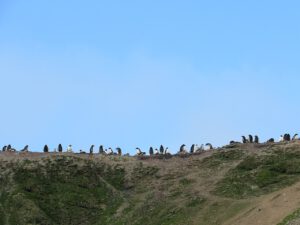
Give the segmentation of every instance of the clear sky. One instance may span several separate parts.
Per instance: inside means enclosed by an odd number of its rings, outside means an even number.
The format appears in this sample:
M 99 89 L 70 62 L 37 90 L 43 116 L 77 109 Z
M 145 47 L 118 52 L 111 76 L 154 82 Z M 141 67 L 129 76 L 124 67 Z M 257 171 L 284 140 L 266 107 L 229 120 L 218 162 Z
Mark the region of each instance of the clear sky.
M 114 148 L 120 146 L 126 152 L 134 153 L 137 145 L 147 152 L 150 145 L 157 148 L 162 143 L 176 153 L 181 144 L 205 143 L 210 142 L 216 146 L 224 145 L 231 140 L 240 140 L 240 135 L 257 134 L 264 140 L 273 137 L 277 139 L 284 132 L 294 133 L 299 131 L 300 63 L 300 1 L 253 0 L 249 1 L 231 0 L 226 1 L 178 0 L 111 0 L 107 1 L 97 0 L 53 0 L 49 1 L 31 0 L 0 0 L 0 81 L 1 85 L 0 140 L 2 145 L 11 144 L 18 149 L 29 143 L 31 150 L 40 151 L 45 143 L 53 150 L 59 142 L 66 146 L 72 143 L 75 149 L 88 149 L 91 144 Z

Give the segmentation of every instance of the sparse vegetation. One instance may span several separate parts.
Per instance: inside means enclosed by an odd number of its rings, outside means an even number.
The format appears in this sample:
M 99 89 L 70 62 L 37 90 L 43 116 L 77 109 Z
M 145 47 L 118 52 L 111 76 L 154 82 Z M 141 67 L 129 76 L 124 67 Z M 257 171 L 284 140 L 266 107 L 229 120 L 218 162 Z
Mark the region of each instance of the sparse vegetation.
M 291 151 L 279 151 L 277 150 L 265 155 L 252 155 L 247 157 L 236 167 L 230 170 L 222 180 L 218 184 L 215 193 L 228 197 L 239 198 L 246 198 L 250 196 L 257 196 L 271 192 L 292 184 L 299 180 L 300 176 L 300 156 L 299 152 Z

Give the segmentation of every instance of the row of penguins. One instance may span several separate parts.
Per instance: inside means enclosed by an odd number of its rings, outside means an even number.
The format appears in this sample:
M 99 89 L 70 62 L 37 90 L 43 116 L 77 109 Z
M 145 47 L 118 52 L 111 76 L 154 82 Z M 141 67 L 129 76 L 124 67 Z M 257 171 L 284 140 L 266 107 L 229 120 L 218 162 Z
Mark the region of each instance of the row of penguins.
M 193 144 L 190 149 L 190 151 L 187 150 L 186 145 L 181 145 L 178 153 L 182 154 L 193 153 L 202 152 L 200 151 L 210 150 L 214 148 L 212 146 L 209 142 L 208 144 L 199 146 L 197 144 Z M 122 154 L 122 149 L 119 147 L 116 148 L 115 151 L 111 148 L 105 149 L 103 145 L 100 145 L 98 153 L 104 155 L 117 155 L 121 156 Z M 163 144 L 159 148 L 159 149 L 151 147 L 150 147 L 149 151 L 149 155 L 171 155 L 171 152 L 170 152 L 168 147 L 164 148 Z M 10 145 L 9 145 L 2 147 L 2 152 L 30 152 L 29 147 L 29 145 L 27 145 L 22 149 L 18 151 Z M 63 146 L 59 143 L 58 147 L 53 150 L 54 153 L 62 153 L 63 151 Z M 139 156 L 146 155 L 146 152 L 144 152 L 139 148 L 137 146 L 136 151 L 136 155 Z M 69 153 L 73 153 L 73 150 L 72 145 L 68 145 L 68 146 L 65 152 Z M 50 151 L 48 145 L 45 145 L 43 149 L 44 154 L 45 153 L 49 153 Z M 91 145 L 91 146 L 88 153 L 90 154 L 94 154 L 94 149 L 95 145 Z M 80 149 L 79 152 L 81 154 L 87 154 L 87 152 Z M 130 154 L 125 154 L 128 155 Z
M 210 143 L 204 144 L 200 145 L 193 144 L 188 151 L 186 144 L 181 145 L 177 154 L 191 154 L 204 152 L 209 150 L 213 150 L 215 148 Z M 149 156 L 162 155 L 172 155 L 168 147 L 164 148 L 163 144 L 158 148 L 149 147 Z M 103 145 L 100 145 L 98 153 L 102 155 L 117 155 L 122 156 L 122 149 L 119 147 L 116 148 L 115 151 L 110 147 L 106 150 Z M 253 138 L 253 135 L 248 135 L 248 138 L 242 135 L 242 142 L 234 141 L 230 141 L 230 145 L 237 144 L 246 144 L 248 143 L 259 144 L 259 138 L 256 134 Z M 22 149 L 18 151 L 9 144 L 2 148 L 2 152 L 30 152 L 28 144 Z M 297 133 L 292 138 L 290 134 L 286 133 L 286 134 L 280 136 L 278 142 L 287 142 L 291 141 L 300 140 Z M 62 144 L 59 144 L 58 147 L 53 150 L 54 153 L 58 152 L 59 153 L 63 153 L 63 148 Z M 137 147 L 136 150 L 136 156 L 142 156 L 147 154 Z M 72 145 L 68 145 L 66 149 L 66 153 L 73 153 Z M 94 149 L 95 145 L 91 145 L 88 154 L 94 154 Z M 48 145 L 44 145 L 43 152 L 46 153 L 50 152 Z M 264 143 L 275 143 L 275 138 L 271 138 Z M 79 154 L 87 154 L 87 152 L 83 150 L 79 150 Z M 129 156 L 129 154 L 125 154 L 125 156 Z
M 299 135 L 297 133 L 292 136 L 294 137 L 291 137 L 291 135 L 287 133 L 283 135 L 280 135 L 278 142 L 282 142 L 291 141 L 299 140 Z M 253 139 L 253 135 L 248 135 L 248 139 L 244 136 L 242 136 L 242 142 L 243 144 L 250 143 L 254 143 L 259 144 L 259 138 L 256 134 Z M 275 139 L 274 138 L 270 138 L 266 143 L 275 143 Z M 238 143 L 240 142 L 231 141 L 230 144 Z

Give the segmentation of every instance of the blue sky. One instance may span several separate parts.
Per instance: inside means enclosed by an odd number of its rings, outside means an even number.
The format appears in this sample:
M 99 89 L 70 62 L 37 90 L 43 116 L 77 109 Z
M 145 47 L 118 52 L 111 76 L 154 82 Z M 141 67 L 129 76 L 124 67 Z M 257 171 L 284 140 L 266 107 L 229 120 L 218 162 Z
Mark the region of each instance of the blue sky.
M 126 152 L 134 153 L 137 146 L 147 151 L 150 145 L 156 147 L 163 143 L 175 153 L 181 144 L 205 143 L 210 142 L 217 146 L 223 145 L 232 140 L 239 140 L 241 135 L 258 134 L 263 141 L 271 137 L 277 138 L 284 132 L 294 133 L 299 131 L 298 116 L 300 112 L 299 101 L 300 63 L 300 26 L 299 1 L 257 1 L 206 1 L 186 0 L 104 1 L 98 0 L 76 1 L 0 0 L 0 79 L 1 85 L 0 138 L 2 146 L 9 143 L 19 148 L 29 143 L 32 150 L 39 151 L 47 143 L 52 150 L 59 142 L 66 146 L 72 143 L 75 149 L 88 149 L 91 144 L 114 148 L 120 146 Z

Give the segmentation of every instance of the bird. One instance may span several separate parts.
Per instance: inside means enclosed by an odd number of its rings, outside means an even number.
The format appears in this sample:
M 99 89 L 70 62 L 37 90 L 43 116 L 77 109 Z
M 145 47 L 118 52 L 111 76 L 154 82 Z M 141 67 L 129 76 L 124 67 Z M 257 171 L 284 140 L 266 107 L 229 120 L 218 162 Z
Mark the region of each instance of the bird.
M 283 142 L 284 140 L 284 136 L 282 135 L 280 135 L 279 142 Z
M 245 136 L 242 136 L 242 141 L 245 145 L 248 141 Z
M 149 150 L 149 154 L 150 156 L 154 154 L 154 152 L 153 147 L 150 147 Z
M 292 139 L 293 140 L 298 140 L 299 138 L 298 139 L 298 134 L 295 134 Z
M 141 149 L 137 147 L 136 150 L 137 150 L 137 154 L 138 156 L 141 155 L 145 155 L 146 153 L 141 151 Z
M 61 144 L 59 144 L 58 147 L 58 152 L 63 152 L 63 148 Z
M 109 155 L 113 155 L 113 151 L 112 148 L 109 148 L 107 151 L 108 156 Z
M 163 145 L 160 145 L 160 154 L 164 154 L 164 149 Z
M 195 153 L 195 144 L 193 144 L 190 149 L 190 152 L 191 154 Z
M 73 152 L 71 143 L 67 148 L 67 151 L 68 153 L 72 153 Z
M 100 145 L 99 150 L 99 154 L 104 154 L 105 153 L 103 145 Z
M 29 146 L 27 145 L 20 151 L 23 152 L 28 152 L 29 150 L 28 151 Z
M 117 147 L 116 149 L 119 156 L 123 155 L 122 154 L 122 151 L 120 147 Z
M 208 143 L 204 146 L 207 146 L 209 149 L 210 150 L 214 149 L 213 148 L 212 144 Z
M 3 146 L 2 150 L 3 152 L 7 151 L 7 146 Z
M 90 150 L 90 154 L 93 154 L 94 145 L 91 145 L 89 152 Z
M 185 153 L 187 151 L 185 149 L 186 145 L 184 144 L 182 144 L 179 151 L 181 153 Z
M 249 142 L 252 143 L 253 143 L 253 136 L 251 135 L 249 135 Z
M 254 143 L 258 144 L 259 142 L 259 137 L 256 135 L 255 134 Z
M 47 145 L 45 145 L 43 150 L 45 154 L 46 153 L 49 152 L 49 149 Z
M 171 155 L 171 154 L 168 147 L 166 147 L 164 153 L 166 155 Z

